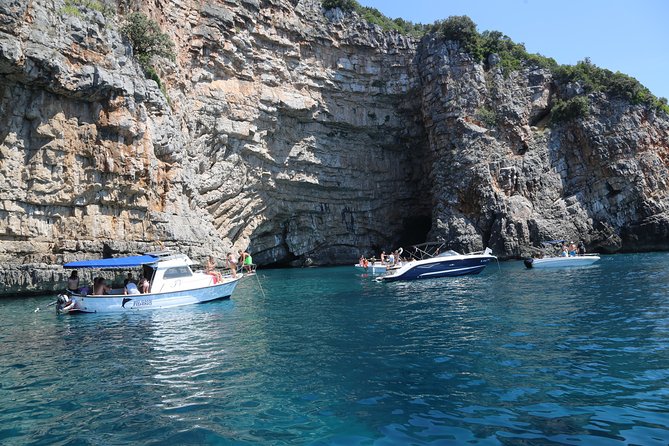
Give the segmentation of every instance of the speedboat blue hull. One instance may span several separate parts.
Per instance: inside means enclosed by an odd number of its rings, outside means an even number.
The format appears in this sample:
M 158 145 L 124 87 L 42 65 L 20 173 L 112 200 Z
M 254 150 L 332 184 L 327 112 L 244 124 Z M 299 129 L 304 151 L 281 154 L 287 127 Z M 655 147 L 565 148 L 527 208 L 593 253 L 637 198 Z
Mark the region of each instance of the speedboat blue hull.
M 403 281 L 445 277 L 449 277 L 478 274 L 496 257 L 485 254 L 483 255 L 459 255 L 460 258 L 446 257 L 436 257 L 431 259 L 412 262 L 406 264 L 394 272 L 380 278 L 384 281 Z

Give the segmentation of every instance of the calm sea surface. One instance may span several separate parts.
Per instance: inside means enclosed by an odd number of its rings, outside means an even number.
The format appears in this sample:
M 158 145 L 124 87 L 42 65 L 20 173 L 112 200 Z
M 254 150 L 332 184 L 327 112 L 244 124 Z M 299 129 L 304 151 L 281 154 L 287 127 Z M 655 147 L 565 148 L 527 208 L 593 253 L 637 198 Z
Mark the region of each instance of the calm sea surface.
M 669 445 L 669 254 L 653 254 L 606 256 L 594 267 L 559 270 L 526 270 L 520 261 L 491 265 L 480 276 L 401 283 L 380 283 L 347 267 L 263 271 L 242 281 L 230 300 L 168 310 L 119 315 L 56 316 L 52 311 L 33 312 L 53 298 L 0 299 L 0 444 L 91 445 L 211 445 L 238 444 L 287 445 L 462 445 Z

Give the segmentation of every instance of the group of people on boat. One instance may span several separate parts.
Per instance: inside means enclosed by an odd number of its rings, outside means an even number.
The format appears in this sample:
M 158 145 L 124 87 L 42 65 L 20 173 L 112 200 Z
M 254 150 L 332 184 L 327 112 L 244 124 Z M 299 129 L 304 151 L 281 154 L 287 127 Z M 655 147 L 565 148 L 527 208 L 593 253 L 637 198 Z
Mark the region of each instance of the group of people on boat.
M 228 252 L 224 261 L 225 267 L 230 271 L 230 275 L 234 278 L 236 278 L 239 271 L 250 273 L 254 271 L 254 266 L 252 256 L 247 251 L 239 249 L 237 257 L 232 252 Z M 216 271 L 217 263 L 213 256 L 210 256 L 205 267 L 205 272 L 213 276 L 215 283 L 221 282 L 223 277 L 220 272 Z
M 100 276 L 94 278 L 93 283 L 91 287 L 80 287 L 80 279 L 77 270 L 73 270 L 68 279 L 67 290 L 73 293 L 91 295 L 106 295 L 112 293 L 112 288 L 108 283 L 106 279 Z M 136 282 L 131 272 L 128 273 L 124 281 L 122 294 L 144 294 L 150 292 L 150 285 L 148 279 L 142 276 Z
M 577 246 L 573 241 L 568 245 L 565 243 L 562 244 L 559 256 L 562 257 L 573 257 L 578 256 L 585 255 L 586 251 L 584 241 L 580 240 Z
M 380 257 L 380 263 L 388 267 L 393 267 L 403 262 L 408 261 L 400 256 L 403 251 L 401 247 L 397 250 L 393 251 L 388 254 L 384 251 L 381 252 Z M 363 256 L 361 256 L 359 260 L 359 265 L 363 267 L 363 268 L 367 268 L 371 265 L 375 265 L 378 259 L 375 257 L 368 259 Z

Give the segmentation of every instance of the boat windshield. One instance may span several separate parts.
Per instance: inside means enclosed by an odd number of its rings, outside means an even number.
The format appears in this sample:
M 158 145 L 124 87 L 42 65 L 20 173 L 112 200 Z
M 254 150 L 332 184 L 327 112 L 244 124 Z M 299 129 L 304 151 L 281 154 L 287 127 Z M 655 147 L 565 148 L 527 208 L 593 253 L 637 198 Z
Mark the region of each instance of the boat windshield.
M 443 257 L 456 256 L 460 255 L 460 254 L 452 250 L 447 250 L 449 251 L 446 251 L 437 255 L 437 257 Z

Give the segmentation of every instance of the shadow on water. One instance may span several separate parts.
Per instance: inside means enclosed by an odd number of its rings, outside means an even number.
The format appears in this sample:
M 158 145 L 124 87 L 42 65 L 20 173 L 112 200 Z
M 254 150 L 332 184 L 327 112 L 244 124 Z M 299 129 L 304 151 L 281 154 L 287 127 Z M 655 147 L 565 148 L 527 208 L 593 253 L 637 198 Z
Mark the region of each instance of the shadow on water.
M 506 262 L 479 275 L 410 282 L 380 283 L 347 267 L 259 271 L 257 279 L 242 281 L 231 300 L 175 309 L 123 315 L 91 315 L 58 318 L 52 313 L 32 313 L 48 299 L 0 300 L 0 307 L 9 322 L 0 329 L 0 359 L 5 370 L 0 382 L 0 444 L 418 444 L 441 442 L 452 444 L 666 444 L 669 440 L 669 409 L 666 385 L 669 374 L 669 273 L 666 254 L 606 256 L 593 267 L 556 270 L 526 270 L 521 262 Z

